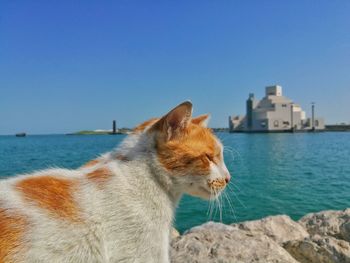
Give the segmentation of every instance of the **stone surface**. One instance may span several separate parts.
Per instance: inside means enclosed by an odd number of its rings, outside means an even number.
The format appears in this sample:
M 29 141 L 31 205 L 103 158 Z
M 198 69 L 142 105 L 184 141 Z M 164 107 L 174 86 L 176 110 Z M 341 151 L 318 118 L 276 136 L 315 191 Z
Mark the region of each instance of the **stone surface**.
M 262 234 L 266 235 L 274 240 L 280 244 L 282 244 L 285 242 L 293 240 L 301 240 L 305 238 L 309 237 L 308 232 L 298 223 L 292 220 L 289 216 L 285 215 L 281 215 L 277 216 L 271 216 L 264 218 L 260 220 L 248 221 L 237 224 L 231 225 L 240 229 L 248 231 L 253 234 Z
M 297 222 L 293 221 L 290 217 L 284 215 L 267 217 L 260 220 L 248 221 L 236 224 L 228 225 L 210 222 L 200 226 L 193 228 L 181 235 L 173 231 L 171 246 L 171 262 L 176 263 L 196 262 L 200 263 L 215 262 L 254 263 L 252 262 L 276 263 L 281 262 L 286 263 L 290 262 L 313 263 L 350 263 L 350 208 L 342 211 L 324 211 L 317 213 L 308 214 Z
M 350 220 L 349 220 L 345 222 L 339 227 L 340 231 L 340 237 L 343 239 L 348 241 L 349 243 L 350 241 Z
M 296 263 L 297 261 L 285 250 L 280 246 L 274 240 L 263 234 L 256 232 L 254 234 L 236 227 L 217 223 L 210 222 L 201 226 L 192 228 L 179 238 L 174 239 L 171 245 L 171 258 L 173 263 L 200 262 L 200 263 L 215 262 L 227 263 L 225 262 L 246 263 L 260 262 L 267 263 L 276 263 L 280 262 L 287 263 Z
M 343 240 L 338 240 L 333 237 L 322 237 L 317 235 L 311 238 L 313 239 L 298 240 L 290 241 L 285 244 L 285 249 L 297 260 L 302 263 L 350 263 L 350 244 Z
M 332 210 L 309 214 L 300 219 L 299 223 L 304 226 L 311 235 L 331 236 L 336 238 L 345 240 L 350 242 L 350 208 L 342 211 L 334 211 Z

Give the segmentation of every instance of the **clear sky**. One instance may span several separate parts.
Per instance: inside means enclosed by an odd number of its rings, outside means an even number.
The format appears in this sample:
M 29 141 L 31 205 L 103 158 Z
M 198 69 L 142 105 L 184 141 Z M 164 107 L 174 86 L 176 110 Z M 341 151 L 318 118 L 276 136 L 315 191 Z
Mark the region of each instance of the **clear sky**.
M 11 134 L 22 131 L 38 134 L 47 133 L 63 133 L 86 129 L 110 129 L 112 120 L 116 118 L 118 127 L 131 127 L 148 118 L 161 115 L 180 102 L 189 99 L 194 103 L 194 114 L 212 113 L 211 127 L 227 127 L 227 115 L 244 113 L 247 94 L 253 91 L 258 98 L 263 97 L 265 85 L 278 84 L 283 86 L 285 95 L 291 98 L 310 113 L 310 102 L 315 101 L 317 115 L 323 116 L 327 123 L 350 122 L 350 0 L 282 1 L 278 0 L 220 1 L 191 0 L 185 1 L 38 1 L 0 0 L 0 134 Z

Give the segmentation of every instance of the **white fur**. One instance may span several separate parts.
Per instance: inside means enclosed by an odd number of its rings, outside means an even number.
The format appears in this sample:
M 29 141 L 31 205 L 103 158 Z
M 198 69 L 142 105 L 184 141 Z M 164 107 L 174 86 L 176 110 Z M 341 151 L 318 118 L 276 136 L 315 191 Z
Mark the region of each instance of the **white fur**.
M 77 179 L 78 187 L 73 196 L 79 207 L 83 221 L 76 223 L 50 216 L 45 209 L 41 209 L 25 201 L 18 191 L 13 187 L 23 176 L 5 180 L 0 182 L 0 205 L 4 208 L 13 209 L 28 218 L 30 224 L 26 230 L 25 241 L 27 248 L 14 256 L 15 262 L 39 263 L 44 262 L 57 263 L 72 262 L 76 263 L 113 262 L 155 262 L 164 263 L 169 262 L 169 237 L 175 208 L 183 192 L 193 192 L 199 196 L 200 189 L 193 190 L 190 185 L 197 184 L 207 187 L 206 180 L 197 176 L 174 177 L 165 172 L 158 160 L 154 146 L 154 138 L 146 133 L 129 135 L 116 150 L 100 157 L 100 163 L 92 167 L 75 170 L 55 169 L 47 170 L 31 175 L 25 175 L 25 177 L 33 177 L 45 174 Z M 112 171 L 113 175 L 109 181 L 102 188 L 85 178 L 87 174 L 100 166 L 108 167 Z M 213 166 L 210 178 L 216 178 L 223 173 Z M 117 154 L 127 157 L 130 161 L 121 161 L 116 159 Z

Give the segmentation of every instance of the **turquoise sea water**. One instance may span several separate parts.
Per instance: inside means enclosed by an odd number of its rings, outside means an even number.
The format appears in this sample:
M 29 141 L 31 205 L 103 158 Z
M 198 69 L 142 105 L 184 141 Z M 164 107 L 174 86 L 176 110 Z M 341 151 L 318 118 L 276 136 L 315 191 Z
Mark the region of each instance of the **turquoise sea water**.
M 343 209 L 350 206 L 350 133 L 280 134 L 238 134 L 218 133 L 225 146 L 225 159 L 232 176 L 232 180 L 226 192 L 231 204 L 222 195 L 222 222 L 229 223 L 260 218 L 268 215 L 287 214 L 296 220 L 307 213 L 328 209 Z M 50 135 L 46 136 L 28 136 L 24 138 L 17 138 L 13 136 L 0 136 L 0 177 L 9 177 L 19 173 L 25 173 L 40 169 L 51 167 L 77 168 L 82 164 L 115 147 L 125 137 L 121 135 L 112 136 L 104 135 L 80 136 Z M 180 203 L 176 217 L 176 226 L 181 232 L 191 227 L 210 220 L 220 221 L 220 213 L 218 208 L 214 208 L 211 217 L 208 211 L 208 202 L 188 196 L 184 196 Z

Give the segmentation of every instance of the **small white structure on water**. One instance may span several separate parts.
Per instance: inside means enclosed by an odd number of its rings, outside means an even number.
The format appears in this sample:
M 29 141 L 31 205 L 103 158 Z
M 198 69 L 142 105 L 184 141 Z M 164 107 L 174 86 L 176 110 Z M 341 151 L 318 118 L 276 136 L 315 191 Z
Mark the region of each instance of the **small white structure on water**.
M 252 92 L 246 102 L 246 116 L 229 116 L 229 128 L 231 132 L 270 132 L 293 131 L 305 131 L 324 130 L 325 127 L 323 118 L 314 118 L 314 105 L 312 105 L 312 118 L 307 118 L 305 113 L 300 106 L 282 94 L 282 87 L 278 85 L 266 87 L 266 92 L 265 97 L 261 100 L 256 100 Z

